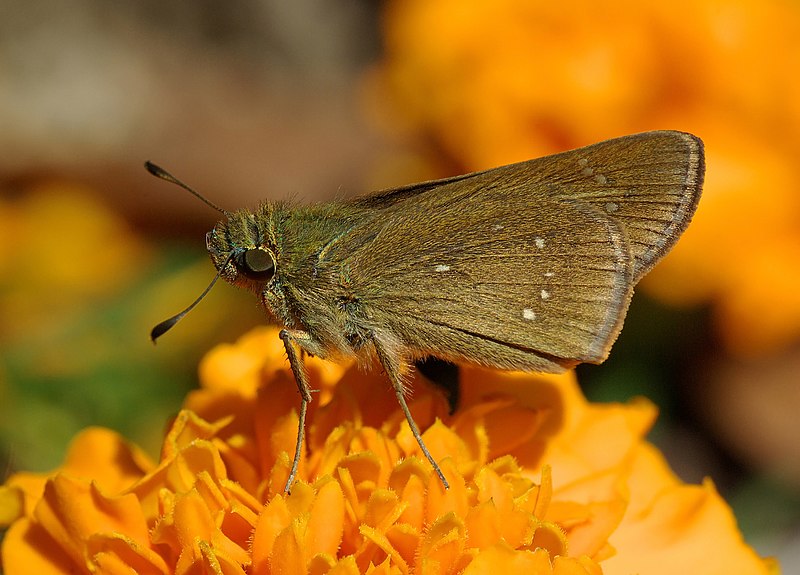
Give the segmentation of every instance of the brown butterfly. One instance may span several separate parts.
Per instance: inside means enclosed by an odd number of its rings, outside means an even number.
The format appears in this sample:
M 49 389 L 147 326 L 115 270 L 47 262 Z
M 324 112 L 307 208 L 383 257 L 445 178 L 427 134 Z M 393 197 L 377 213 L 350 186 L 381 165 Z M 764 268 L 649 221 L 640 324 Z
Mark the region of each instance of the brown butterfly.
M 218 273 L 204 293 L 186 310 L 152 329 L 154 341 L 198 303 L 219 277 L 254 292 L 272 317 L 284 328 L 280 333 L 302 398 L 296 452 L 286 487 L 288 493 L 298 468 L 310 390 L 300 351 L 324 358 L 352 356 L 377 359 L 393 385 L 397 399 L 422 450 L 447 488 L 447 480 L 427 449 L 406 404 L 405 378 L 413 361 L 429 357 L 511 370 L 558 372 L 582 362 L 604 362 L 621 329 L 636 283 L 671 249 L 689 223 L 699 200 L 704 174 L 703 142 L 691 134 L 673 131 L 655 131 L 614 139 L 563 153 L 475 173 L 386 190 L 355 199 L 304 206 L 283 202 L 265 202 L 255 210 L 224 211 L 148 161 L 150 173 L 186 188 L 226 216 L 207 236 L 207 247 Z

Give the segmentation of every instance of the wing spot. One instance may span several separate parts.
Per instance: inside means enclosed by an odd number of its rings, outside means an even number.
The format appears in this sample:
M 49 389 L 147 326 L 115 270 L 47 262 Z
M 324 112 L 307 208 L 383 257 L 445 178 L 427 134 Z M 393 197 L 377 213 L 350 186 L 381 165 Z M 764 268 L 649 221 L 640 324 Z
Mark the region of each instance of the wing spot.
M 555 276 L 554 272 L 546 272 L 542 275 L 544 275 L 544 277 L 551 278 Z
M 439 264 L 434 267 L 436 272 L 446 272 L 451 270 L 451 266 L 444 264 Z
M 541 297 L 542 300 L 546 300 L 550 298 L 550 292 L 546 290 L 542 289 L 540 293 Z
M 539 249 L 543 249 L 545 245 L 545 241 L 544 239 L 540 237 L 536 237 L 534 240 L 535 246 Z
M 607 202 L 605 205 L 605 210 L 609 213 L 613 213 L 619 210 L 619 205 L 615 202 Z
M 590 167 L 585 167 L 581 169 L 581 174 L 588 177 L 588 176 L 592 176 L 594 172 L 592 168 Z
M 532 321 L 536 319 L 536 314 L 532 309 L 528 308 L 524 308 L 522 314 L 524 319 L 530 321 Z
M 500 224 L 493 224 L 491 228 L 493 232 L 494 231 L 500 231 L 504 229 L 504 225 Z
M 607 183 L 607 177 L 601 174 L 599 174 L 594 176 L 594 180 L 599 184 L 603 185 Z
M 578 163 L 581 168 L 584 168 L 588 166 L 588 159 L 584 158 L 582 158 L 578 160 Z

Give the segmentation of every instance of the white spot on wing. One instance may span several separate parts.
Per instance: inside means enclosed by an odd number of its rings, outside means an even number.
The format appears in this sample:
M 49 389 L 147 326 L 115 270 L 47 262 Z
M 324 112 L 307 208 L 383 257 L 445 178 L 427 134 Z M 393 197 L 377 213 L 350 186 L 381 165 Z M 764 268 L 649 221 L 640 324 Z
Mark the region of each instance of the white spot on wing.
M 607 179 L 604 175 L 600 174 L 594 176 L 595 181 L 599 184 L 603 185 L 607 183 Z
M 544 277 L 550 278 L 554 276 L 555 275 L 554 272 L 546 272 L 542 275 L 544 275 Z
M 438 264 L 434 268 L 436 272 L 446 272 L 451 270 L 449 269 L 451 269 L 449 265 L 442 264 Z
M 544 239 L 540 237 L 536 237 L 534 240 L 535 246 L 539 249 L 543 249 L 545 245 L 545 241 Z
M 532 321 L 536 319 L 536 315 L 534 311 L 532 309 L 528 308 L 524 308 L 523 311 L 523 317 L 525 320 Z
M 540 293 L 541 297 L 542 300 L 546 300 L 550 298 L 550 292 L 546 290 L 542 289 Z
M 504 226 L 501 224 L 494 224 L 491 229 L 494 231 L 499 231 L 504 229 Z
M 617 203 L 613 202 L 607 202 L 605 205 L 605 209 L 608 213 L 612 213 L 617 211 L 619 209 L 619 205 Z

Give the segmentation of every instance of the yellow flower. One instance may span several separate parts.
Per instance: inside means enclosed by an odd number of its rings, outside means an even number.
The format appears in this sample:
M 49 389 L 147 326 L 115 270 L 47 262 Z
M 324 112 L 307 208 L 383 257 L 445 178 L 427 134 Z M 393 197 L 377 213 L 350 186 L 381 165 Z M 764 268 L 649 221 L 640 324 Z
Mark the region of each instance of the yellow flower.
M 678 482 L 654 448 L 642 440 L 656 415 L 653 406 L 642 400 L 626 405 L 591 405 L 582 397 L 572 374 L 557 377 L 514 374 L 467 368 L 463 372 L 463 407 L 450 417 L 445 400 L 418 380 L 411 406 L 426 441 L 452 486 L 446 491 L 418 449 L 384 377 L 308 359 L 313 387 L 323 390 L 312 405 L 307 445 L 291 495 L 283 493 L 296 437 L 298 395 L 274 329 L 252 331 L 233 346 L 221 346 L 208 355 L 201 366 L 202 388 L 191 395 L 167 432 L 158 462 L 152 462 L 108 429 L 87 429 L 74 440 L 63 467 L 50 474 L 16 473 L 0 490 L 0 516 L 9 526 L 1 551 L 5 574 L 33 573 L 259 574 L 454 573 L 598 574 L 604 573 L 710 573 L 765 574 L 775 567 L 743 544 L 730 512 L 710 483 L 692 487 Z
M 693 222 L 671 255 L 643 282 L 643 287 L 665 301 L 681 304 L 713 302 L 718 325 L 728 349 L 743 355 L 763 354 L 795 342 L 800 335 L 800 219 L 800 173 L 795 167 L 800 151 L 800 75 L 786 72 L 800 59 L 800 6 L 797 2 L 716 0 L 656 2 L 622 1 L 602 4 L 588 0 L 547 1 L 543 0 L 402 0 L 387 3 L 385 18 L 385 58 L 372 86 L 378 92 L 376 101 L 394 104 L 382 116 L 393 132 L 411 136 L 439 153 L 438 162 L 461 173 L 524 160 L 629 133 L 655 129 L 678 129 L 696 133 L 705 141 L 708 167 L 704 194 Z

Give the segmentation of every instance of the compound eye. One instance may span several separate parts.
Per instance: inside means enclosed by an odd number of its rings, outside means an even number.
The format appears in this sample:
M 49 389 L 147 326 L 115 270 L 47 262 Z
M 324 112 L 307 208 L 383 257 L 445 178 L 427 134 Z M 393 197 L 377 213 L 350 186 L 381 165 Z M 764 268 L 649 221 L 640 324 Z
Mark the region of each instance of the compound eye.
M 275 262 L 271 253 L 265 249 L 259 248 L 250 248 L 235 257 L 235 265 L 240 273 L 250 279 L 260 281 L 267 281 L 272 278 L 275 272 Z

